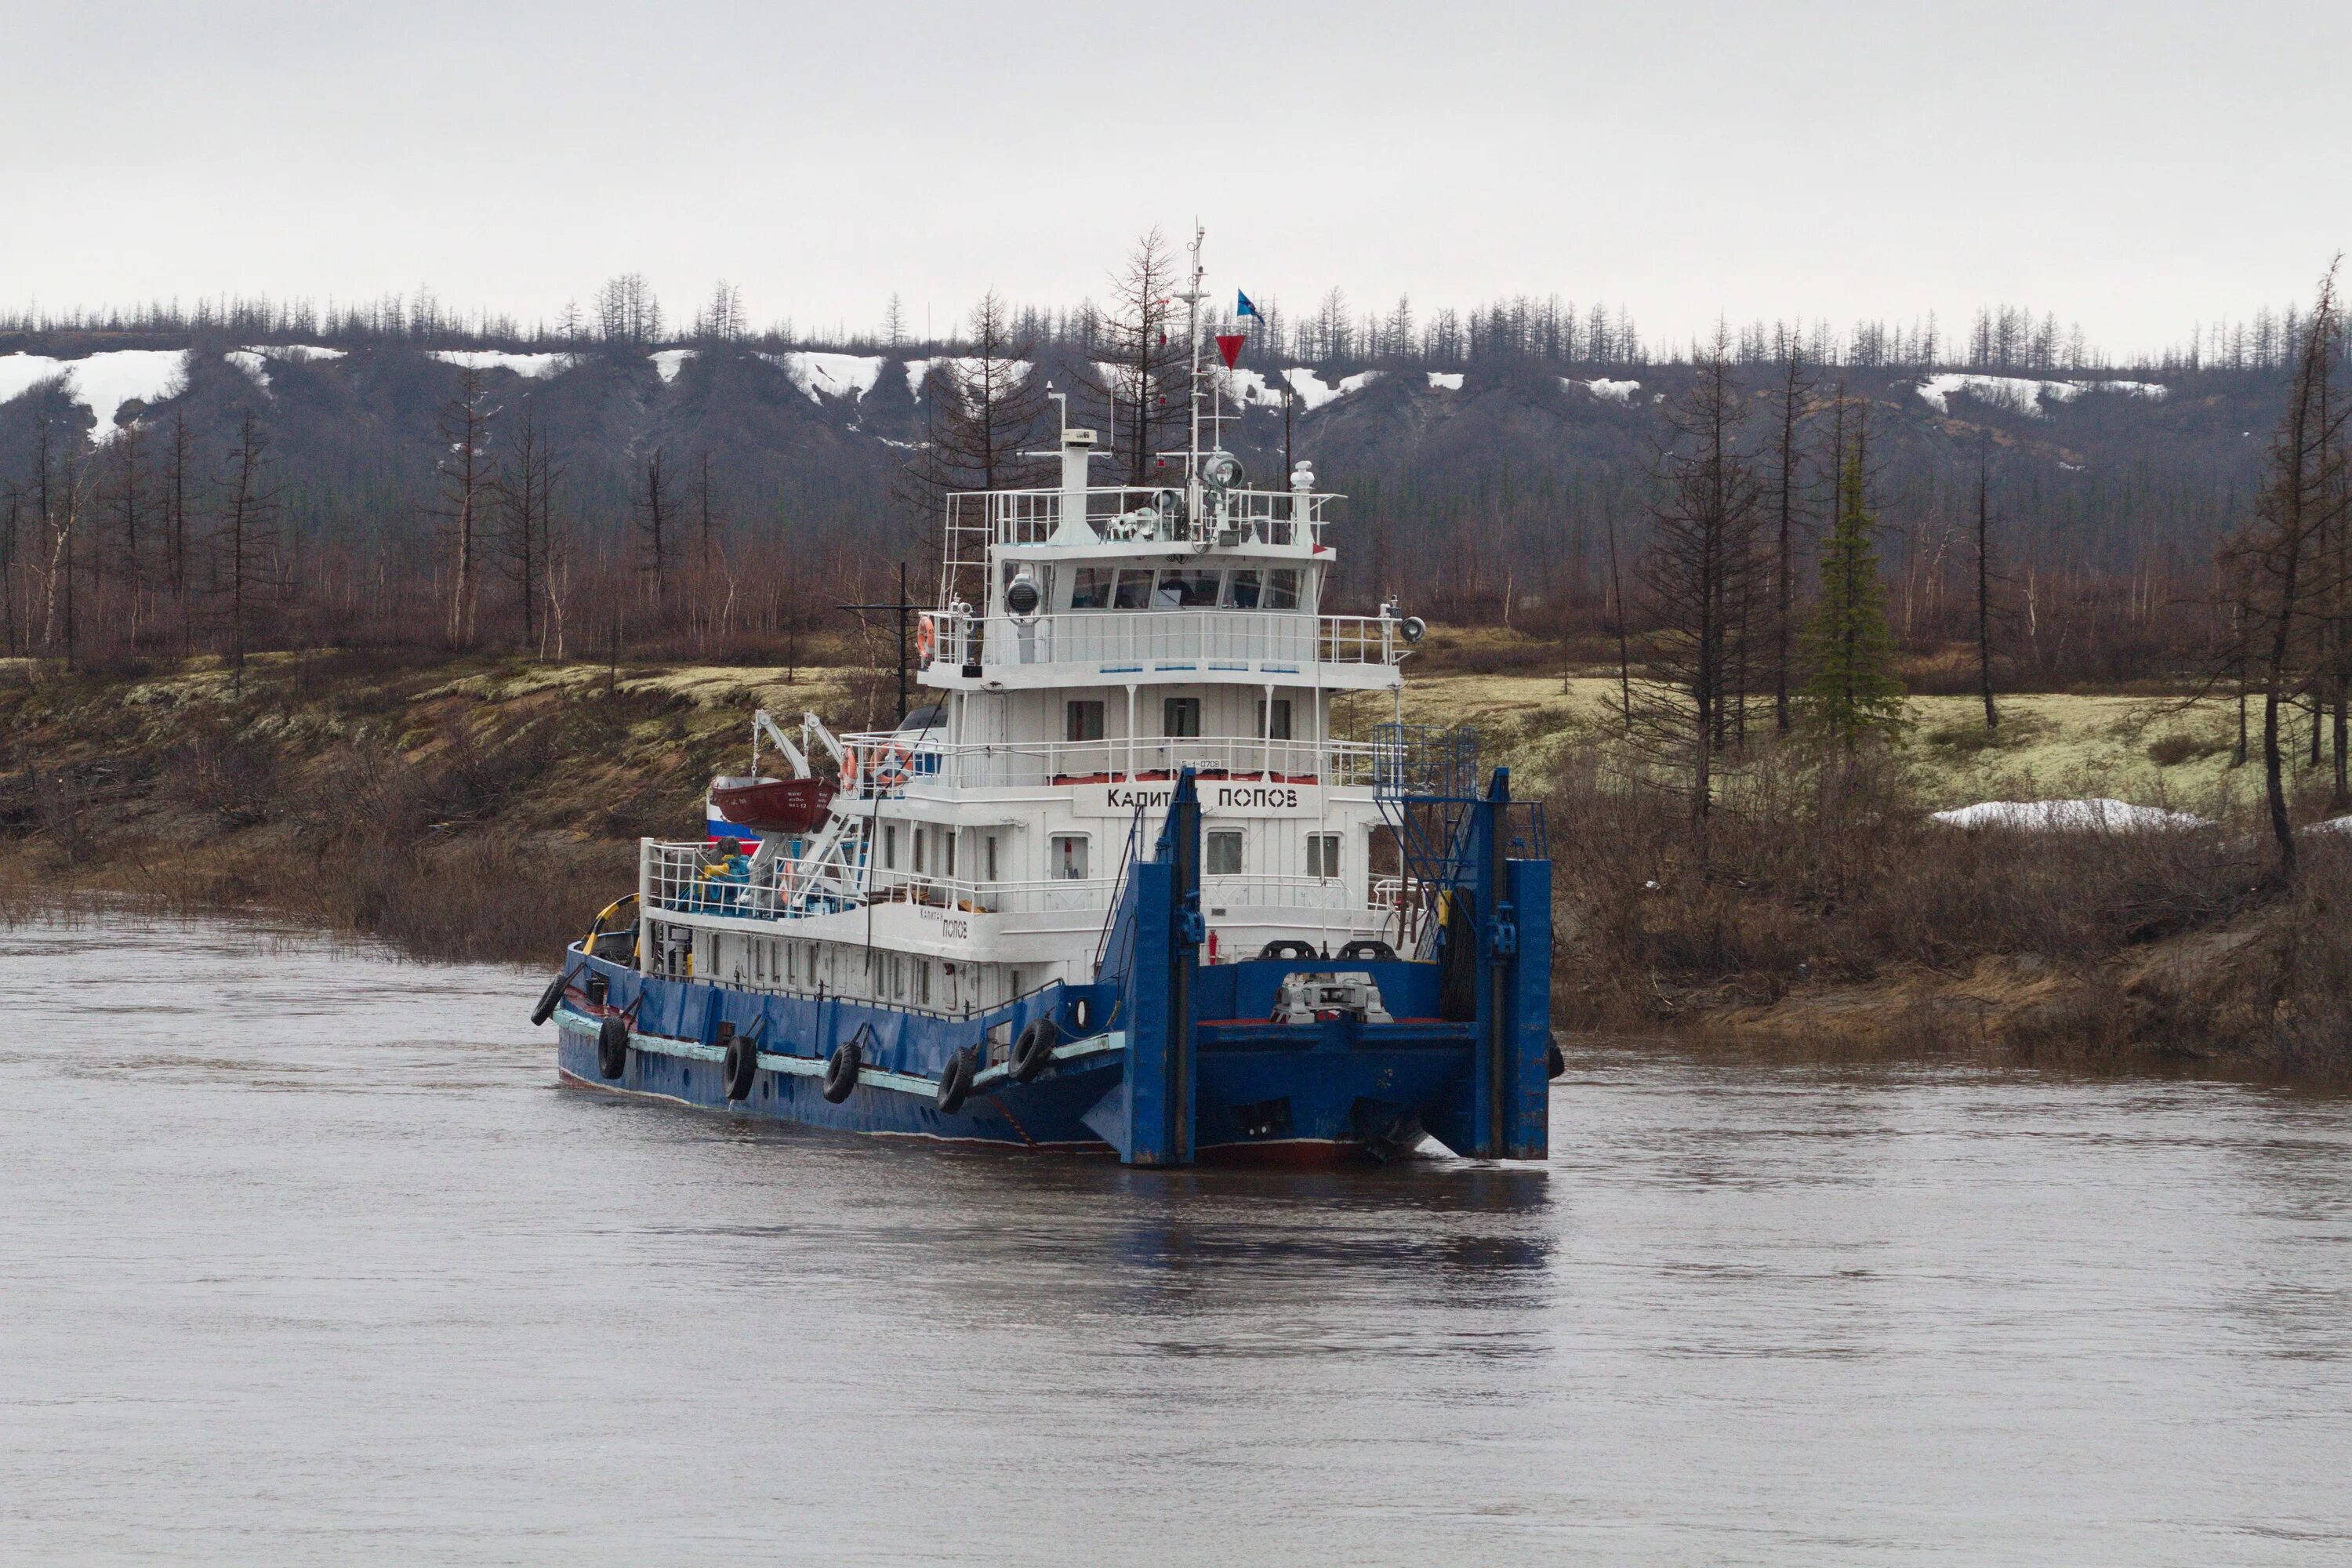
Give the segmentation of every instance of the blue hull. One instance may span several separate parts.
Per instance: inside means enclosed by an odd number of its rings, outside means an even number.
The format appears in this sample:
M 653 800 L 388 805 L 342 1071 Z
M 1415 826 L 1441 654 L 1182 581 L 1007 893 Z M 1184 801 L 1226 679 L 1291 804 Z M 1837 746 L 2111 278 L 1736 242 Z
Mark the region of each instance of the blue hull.
M 559 1071 L 569 1083 L 735 1114 L 837 1130 L 1066 1152 L 1115 1152 L 1087 1116 L 1119 1093 L 1130 1064 L 1122 1033 L 1066 1041 L 1054 1066 L 1027 1084 L 991 1071 L 957 1113 L 942 1113 L 936 1101 L 936 1079 L 955 1051 L 982 1042 L 992 1020 L 1015 1035 L 1034 1016 L 1066 1018 L 1089 988 L 1054 986 L 1007 1009 L 966 1020 L 639 975 L 622 964 L 583 957 L 572 950 L 572 982 L 556 1015 Z M 1471 1026 L 1430 1020 L 1383 1026 L 1344 1020 L 1301 1026 L 1204 1021 L 1197 1077 L 1198 1153 L 1202 1159 L 1296 1161 L 1383 1155 L 1412 1147 L 1449 1099 L 1459 1098 L 1470 1069 Z M 745 1100 L 727 1098 L 719 1023 L 760 1040 L 760 1067 Z M 867 1049 L 859 1086 L 837 1104 L 822 1094 L 824 1064 L 837 1045 L 863 1031 Z M 630 1053 L 619 1079 L 601 1075 L 596 1035 L 605 1016 L 634 1015 Z M 1272 990 L 1296 963 L 1225 966 L 1234 989 Z M 1431 966 L 1378 963 L 1391 994 L 1415 989 L 1402 972 Z M 591 1005 L 583 989 L 590 973 L 605 978 L 605 1005 Z
M 955 1017 L 833 997 L 777 994 L 639 973 L 572 947 L 558 1008 L 560 1068 L 569 1080 L 714 1110 L 851 1131 L 1064 1150 L 1108 1149 L 1135 1165 L 1181 1165 L 1198 1159 L 1307 1159 L 1410 1150 L 1430 1134 L 1461 1155 L 1540 1158 L 1547 1152 L 1550 933 L 1549 863 L 1507 856 L 1507 774 L 1497 769 L 1492 788 L 1461 821 L 1436 961 L 1346 959 L 1378 987 L 1386 1020 L 1365 1020 L 1340 1010 L 1307 1024 L 1270 1023 L 1289 974 L 1332 970 L 1334 960 L 1302 957 L 1203 966 L 1199 803 L 1191 772 L 1181 774 L 1153 857 L 1130 863 L 1090 984 L 1056 983 L 986 1012 Z M 960 1056 L 977 1067 L 968 1100 L 942 1110 L 939 1080 Z M 745 1095 L 730 1099 L 724 1064 L 730 1039 L 757 1047 Z M 824 1094 L 827 1061 L 854 1041 L 858 1075 L 837 1101 Z M 598 1039 L 617 1017 L 626 1023 L 626 1051 L 608 1064 Z M 1024 1053 L 1025 1082 L 1011 1073 L 1012 1044 L 1052 1045 L 1050 1057 Z

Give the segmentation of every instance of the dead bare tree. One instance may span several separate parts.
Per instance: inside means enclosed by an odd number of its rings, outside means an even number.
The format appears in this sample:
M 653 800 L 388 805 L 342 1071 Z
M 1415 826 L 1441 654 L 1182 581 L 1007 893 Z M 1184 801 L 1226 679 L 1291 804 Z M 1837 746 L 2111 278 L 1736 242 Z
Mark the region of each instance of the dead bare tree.
M 2260 650 L 2265 797 L 2282 880 L 2292 880 L 2296 869 L 2296 841 L 2286 788 L 2284 710 L 2302 692 L 2315 691 L 2315 656 L 2321 646 L 2323 611 L 2342 586 L 2329 580 L 2332 563 L 2317 547 L 2326 530 L 2342 522 L 2345 410 L 2333 398 L 2333 370 L 2341 347 L 2341 324 L 2336 295 L 2336 268 L 2330 268 L 2305 330 L 2284 414 L 2270 451 L 2270 475 L 2257 502 L 2255 518 L 2225 546 L 2225 564 L 2245 573 L 2249 622 Z
M 1105 406 L 1115 436 L 1127 451 L 1129 484 L 1150 483 L 1158 451 L 1186 417 L 1184 378 L 1189 363 L 1190 345 L 1171 341 L 1181 333 L 1174 298 L 1181 282 L 1181 260 L 1156 226 L 1139 237 L 1123 270 L 1112 279 L 1111 306 L 1104 322 L 1105 371 L 1082 373 L 1082 382 Z
M 268 479 L 268 438 L 251 408 L 243 411 L 236 449 L 231 453 L 217 493 L 213 543 L 217 574 L 226 597 L 227 655 L 232 696 L 240 696 L 251 637 L 251 618 L 264 584 L 263 575 L 279 499 Z
M 553 492 L 561 472 L 547 438 L 539 427 L 532 406 L 526 401 L 515 435 L 513 453 L 496 483 L 503 524 L 500 533 L 507 575 L 516 590 L 522 646 L 545 647 L 538 606 L 548 587 L 552 531 Z
M 485 507 L 493 492 L 496 468 L 488 450 L 491 422 L 499 411 L 489 404 L 479 369 L 461 365 L 457 393 L 445 407 L 440 425 L 443 450 L 437 468 L 443 485 L 442 518 L 453 572 L 446 642 L 455 651 L 470 646 L 475 627 Z
M 1713 805 L 1715 762 L 1735 737 L 1728 712 L 1731 677 L 1745 651 L 1739 645 L 1740 604 L 1755 580 L 1757 528 L 1763 489 L 1742 442 L 1745 406 L 1734 376 L 1727 334 L 1722 328 L 1698 361 L 1692 389 L 1667 411 L 1668 435 L 1658 457 L 1663 499 L 1654 510 L 1651 535 L 1635 570 L 1653 623 L 1643 659 L 1650 677 L 1635 703 L 1636 730 L 1686 773 L 1690 821 L 1704 847 L 1706 822 Z
M 1998 730 L 1999 715 L 1994 697 L 1992 670 L 1993 643 L 1990 587 L 1992 577 L 1989 494 L 1990 433 L 1989 427 L 1982 437 L 1977 486 L 1975 539 L 1976 621 L 1979 688 L 1987 731 Z
M 1803 374 L 1804 349 L 1792 333 L 1783 331 L 1780 339 L 1781 375 L 1774 395 L 1774 431 L 1770 464 L 1770 505 L 1775 529 L 1773 572 L 1773 615 L 1774 711 L 1776 730 L 1785 734 L 1791 729 L 1790 660 L 1795 618 L 1795 571 L 1796 534 L 1802 513 L 1803 454 L 1799 427 L 1813 384 Z

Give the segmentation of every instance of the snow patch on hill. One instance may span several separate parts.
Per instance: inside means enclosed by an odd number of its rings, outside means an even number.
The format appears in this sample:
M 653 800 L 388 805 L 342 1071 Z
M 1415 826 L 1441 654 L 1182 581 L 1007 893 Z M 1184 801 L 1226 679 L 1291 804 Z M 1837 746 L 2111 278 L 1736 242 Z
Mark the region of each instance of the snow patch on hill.
M 821 403 L 824 397 L 856 400 L 873 388 L 888 362 L 886 356 L 810 351 L 762 354 L 758 355 L 783 371 L 792 383 L 813 401 Z
M 1969 373 L 1944 373 L 1927 377 L 1916 385 L 1919 396 L 1939 413 L 1949 415 L 1948 398 L 1958 392 L 2032 417 L 2047 417 L 2043 403 L 2071 403 L 2088 392 L 2107 392 L 2160 401 L 2169 395 L 2164 384 L 2124 380 L 2066 381 L 2011 377 Z
M 1583 389 L 1597 399 L 1617 403 L 1621 405 L 1631 406 L 1633 396 L 1640 391 L 1642 384 L 1637 380 L 1614 380 L 1604 377 L 1583 380 L 1564 377 L 1560 379 L 1564 387 Z
M 686 362 L 697 356 L 698 351 L 690 349 L 670 349 L 653 352 L 649 356 L 662 382 L 666 384 L 675 382 Z
M 131 401 L 152 402 L 175 394 L 184 386 L 187 352 L 179 350 L 115 350 L 68 360 L 23 353 L 0 355 L 0 402 L 9 401 L 52 376 L 63 375 L 70 400 L 90 410 L 98 424 L 92 439 L 102 446 L 118 433 L 117 420 L 123 405 Z
M 572 367 L 578 356 L 565 353 L 519 353 L 491 350 L 471 350 L 464 351 L 433 351 L 429 356 L 437 361 L 462 368 L 479 370 L 504 369 L 526 379 L 546 379 Z
M 1465 373 L 1431 371 L 1426 373 L 1430 388 L 1433 390 L 1460 391 L 1464 385 Z
M 908 359 L 904 366 L 908 388 L 919 400 L 923 383 L 934 366 L 944 367 L 968 386 L 977 384 L 983 373 L 986 363 L 984 355 Z M 1031 362 L 1021 360 L 1004 360 L 997 362 L 1014 383 L 1025 382 L 1033 367 Z
M 2105 797 L 2022 802 L 1989 802 L 1932 814 L 1932 820 L 1960 828 L 2001 827 L 2031 832 L 2068 831 L 2125 832 L 2210 826 L 2209 819 L 2185 813 L 2142 805 Z
M 1368 370 L 1342 377 L 1334 384 L 1326 384 L 1310 368 L 1291 367 L 1281 374 L 1291 388 L 1297 402 L 1304 409 L 1310 412 L 1349 394 L 1359 391 L 1379 378 L 1382 373 L 1377 370 Z

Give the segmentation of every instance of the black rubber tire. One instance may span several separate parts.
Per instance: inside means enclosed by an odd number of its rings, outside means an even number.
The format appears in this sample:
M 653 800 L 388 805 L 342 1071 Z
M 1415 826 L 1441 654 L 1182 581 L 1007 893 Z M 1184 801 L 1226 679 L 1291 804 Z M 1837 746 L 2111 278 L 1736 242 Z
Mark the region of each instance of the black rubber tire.
M 961 1111 L 970 1096 L 976 1069 L 973 1054 L 968 1047 L 958 1051 L 949 1059 L 938 1081 L 935 1102 L 939 1112 L 952 1116 Z
M 570 975 L 568 970 L 555 976 L 542 993 L 530 1016 L 530 1021 L 534 1026 L 545 1024 L 562 998 Z
M 1031 1023 L 1015 1042 L 1008 1062 L 1009 1074 L 1014 1081 L 1024 1083 L 1033 1081 L 1052 1063 L 1054 1051 L 1058 1044 L 1058 1031 L 1050 1016 L 1041 1016 Z
M 1556 1043 L 1549 1043 L 1547 1048 L 1548 1077 L 1555 1080 L 1565 1074 L 1566 1067 L 1563 1051 Z
M 598 1067 L 601 1075 L 608 1080 L 615 1080 L 624 1076 L 627 1067 L 629 1048 L 629 1026 L 620 1017 L 606 1017 L 601 1026 L 598 1041 Z
M 723 1064 L 723 1078 L 726 1098 L 731 1101 L 740 1101 L 749 1098 L 755 1085 L 757 1070 L 757 1046 L 755 1037 L 732 1033 L 726 1041 L 726 1054 Z
M 1315 960 L 1318 956 L 1313 943 L 1298 939 L 1278 939 L 1265 943 L 1258 955 L 1259 959 L 1302 960 Z
M 1345 943 L 1337 955 L 1339 961 L 1352 961 L 1367 959 L 1378 961 L 1394 961 L 1397 956 L 1395 949 L 1384 941 L 1377 939 L 1356 939 Z
M 858 1084 L 862 1054 L 857 1041 L 854 1038 L 841 1043 L 828 1059 L 823 1079 L 823 1098 L 829 1102 L 838 1104 L 848 1099 Z

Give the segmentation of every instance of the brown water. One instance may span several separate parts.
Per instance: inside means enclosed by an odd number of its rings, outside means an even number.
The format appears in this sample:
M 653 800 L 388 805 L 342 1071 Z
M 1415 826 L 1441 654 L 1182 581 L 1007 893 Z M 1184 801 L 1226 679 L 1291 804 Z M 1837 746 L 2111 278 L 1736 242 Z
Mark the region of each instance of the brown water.
M 2352 1108 L 2341 1100 L 2213 1083 L 2087 1082 L 1943 1071 L 1838 1073 L 1584 1054 L 1556 1088 L 1549 1170 L 1433 1160 L 1348 1175 L 1130 1173 L 1107 1163 L 963 1152 L 745 1124 L 555 1088 L 549 1036 L 523 1022 L 540 976 L 405 963 L 236 928 L 115 922 L 0 931 L 0 1562 L 815 1563 L 2346 1563 L 2352 1546 Z

